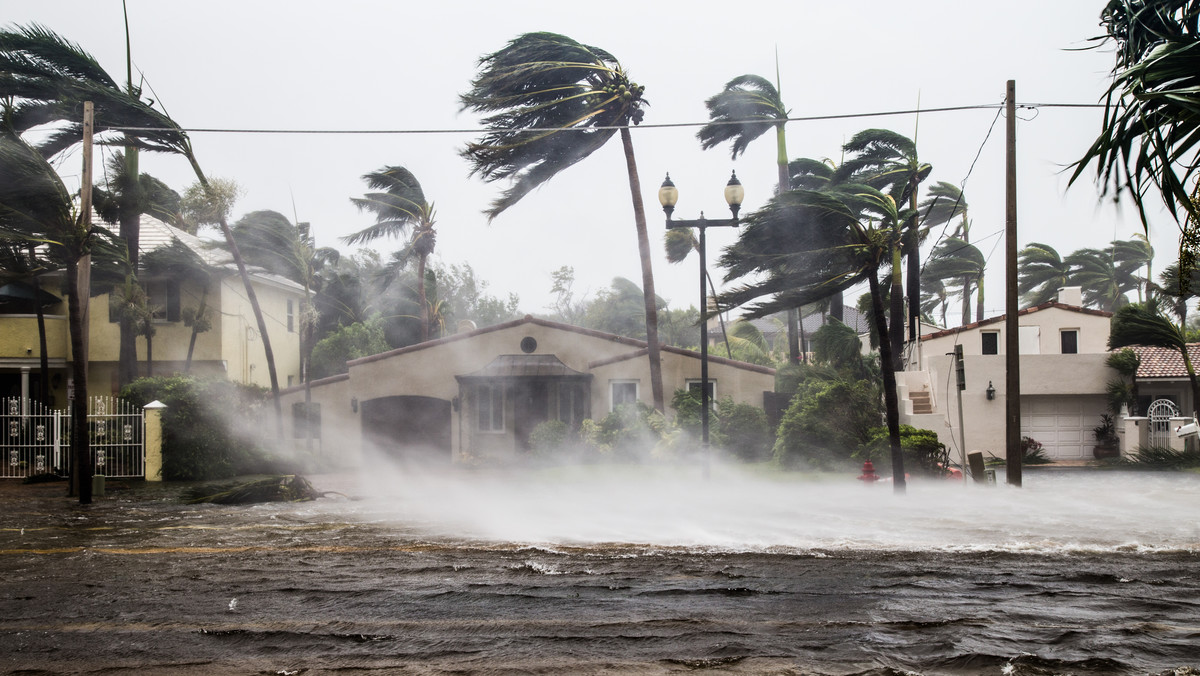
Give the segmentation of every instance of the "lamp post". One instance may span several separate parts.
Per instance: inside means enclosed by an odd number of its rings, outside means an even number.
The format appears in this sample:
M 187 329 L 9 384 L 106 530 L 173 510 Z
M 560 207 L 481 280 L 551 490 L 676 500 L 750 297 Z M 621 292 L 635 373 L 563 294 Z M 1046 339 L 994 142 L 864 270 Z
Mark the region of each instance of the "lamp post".
M 672 216 L 679 194 L 668 173 L 659 191 L 659 200 L 666 215 L 666 228 L 698 228 L 698 253 L 700 261 L 700 307 L 701 393 L 702 446 L 705 462 L 704 472 L 707 477 L 709 469 L 709 429 L 710 407 L 708 367 L 708 344 L 707 315 L 708 307 L 706 287 L 707 274 L 706 263 L 706 228 L 711 227 L 738 227 L 738 215 L 744 196 L 744 190 L 734 171 L 724 189 L 724 196 L 732 215 L 731 219 L 706 219 L 701 211 L 700 219 L 688 220 L 673 220 Z

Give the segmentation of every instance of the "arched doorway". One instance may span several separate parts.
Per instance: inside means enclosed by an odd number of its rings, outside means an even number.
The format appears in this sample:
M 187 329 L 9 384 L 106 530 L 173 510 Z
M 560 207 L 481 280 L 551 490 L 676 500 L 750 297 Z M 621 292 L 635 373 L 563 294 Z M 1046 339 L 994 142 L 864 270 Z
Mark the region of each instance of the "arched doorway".
M 374 451 L 399 460 L 441 463 L 449 462 L 451 455 L 451 401 L 421 396 L 391 396 L 368 400 L 362 403 L 363 440 L 367 451 Z

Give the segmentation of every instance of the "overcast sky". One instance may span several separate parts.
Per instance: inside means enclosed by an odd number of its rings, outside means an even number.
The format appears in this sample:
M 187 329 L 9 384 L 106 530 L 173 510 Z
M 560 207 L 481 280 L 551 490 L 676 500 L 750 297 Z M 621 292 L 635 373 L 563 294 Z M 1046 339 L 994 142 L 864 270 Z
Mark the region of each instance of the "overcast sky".
M 750 72 L 775 80 L 777 52 L 781 90 L 793 117 L 834 116 L 1003 103 L 1005 80 L 1015 79 L 1019 103 L 1098 103 L 1113 61 L 1110 50 L 1081 50 L 1099 31 L 1100 0 L 927 1 L 919 3 L 810 1 L 717 3 L 672 1 L 589 3 L 536 2 L 254 1 L 157 2 L 128 0 L 133 59 L 152 97 L 188 129 L 448 131 L 443 133 L 349 135 L 192 132 L 194 148 L 207 175 L 235 179 L 245 191 L 233 215 L 269 208 L 311 223 L 320 245 L 344 247 L 337 239 L 372 223 L 348 200 L 365 192 L 360 175 L 390 164 L 407 166 L 438 209 L 438 258 L 446 263 L 469 262 L 497 295 L 517 292 L 524 312 L 546 311 L 553 270 L 568 264 L 577 272 L 577 293 L 595 292 L 620 275 L 641 283 L 631 204 L 619 137 L 488 224 L 481 212 L 504 186 L 473 179 L 458 152 L 478 128 L 477 118 L 459 111 L 458 99 L 476 72 L 477 60 L 523 32 L 547 30 L 606 49 L 617 57 L 651 102 L 644 123 L 697 125 L 634 130 L 633 138 L 655 253 L 654 270 L 658 293 L 676 307 L 698 304 L 695 258 L 674 266 L 663 258 L 657 188 L 668 170 L 681 193 L 676 217 L 727 216 L 721 190 L 733 168 L 746 186 L 746 211 L 765 203 L 775 182 L 773 137 L 765 135 L 734 163 L 726 147 L 702 152 L 694 134 L 707 117 L 704 101 L 734 76 Z M 973 220 L 972 239 L 989 258 L 987 314 L 1003 312 L 1004 121 L 991 109 L 906 115 L 790 122 L 787 129 L 789 157 L 839 158 L 843 142 L 862 128 L 882 127 L 917 138 L 921 158 L 934 166 L 930 180 L 963 184 Z M 1068 189 L 1063 169 L 1082 154 L 1100 126 L 1100 110 L 1040 108 L 1018 111 L 1019 243 L 1045 242 L 1065 254 L 1082 247 L 1099 247 L 1142 230 L 1133 208 L 1102 204 L 1090 180 Z M 79 43 L 117 79 L 124 81 L 124 33 L 120 0 L 0 0 L 0 13 L 11 26 L 38 22 Z M 194 179 L 183 159 L 145 154 L 141 167 L 181 191 Z M 1158 215 L 1150 228 L 1159 270 L 1175 260 L 1178 227 L 1167 216 Z M 710 230 L 710 262 L 737 233 Z M 77 186 L 77 163 L 61 170 Z M 400 244 L 381 240 L 375 248 L 388 253 Z

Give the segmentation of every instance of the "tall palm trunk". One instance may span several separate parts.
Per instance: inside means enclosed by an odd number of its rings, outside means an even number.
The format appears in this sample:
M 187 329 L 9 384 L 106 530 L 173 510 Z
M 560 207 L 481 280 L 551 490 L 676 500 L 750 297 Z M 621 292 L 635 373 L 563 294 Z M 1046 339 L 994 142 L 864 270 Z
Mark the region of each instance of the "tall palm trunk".
M 886 340 L 890 340 L 891 364 L 895 370 L 903 370 L 904 330 L 904 300 L 903 277 L 904 273 L 902 255 L 898 233 L 892 249 L 892 265 L 890 303 L 890 316 L 891 322 L 887 336 L 881 336 L 881 345 Z
M 220 214 L 219 224 L 243 283 L 262 341 L 269 374 L 276 420 L 277 439 L 282 440 L 284 436 L 282 412 L 278 379 L 274 356 L 262 311 L 243 258 L 233 236 L 225 215 Z M 198 180 L 207 192 L 211 188 L 207 179 L 195 158 L 189 152 L 188 159 Z
M 50 401 L 49 386 L 49 370 L 47 348 L 47 340 L 44 308 L 41 302 L 41 288 L 40 281 L 35 271 L 31 278 L 31 284 L 34 291 L 36 317 L 39 341 L 39 394 L 38 401 L 44 405 L 49 405 Z M 36 254 L 34 245 L 30 243 L 28 250 L 30 270 L 36 270 Z
M 206 282 L 203 286 L 201 298 L 196 314 L 196 319 L 194 320 L 190 337 L 184 372 L 190 373 L 195 347 L 199 331 L 197 331 L 205 314 L 207 309 L 206 305 L 208 292 L 208 283 Z
M 421 342 L 425 342 L 429 340 L 431 318 L 427 300 L 425 273 L 427 256 L 424 254 L 419 254 L 417 262 L 418 294 L 418 301 L 420 309 L 420 336 Z
M 778 122 L 776 126 L 777 148 L 777 192 L 782 194 L 791 188 L 785 137 L 785 122 Z M 800 362 L 799 313 L 799 308 L 789 308 L 786 313 L 789 363 L 796 364 Z
M 873 270 L 868 277 L 875 328 L 879 337 L 881 370 L 883 382 L 886 426 L 888 430 L 892 465 L 894 493 L 903 494 L 906 490 L 906 483 L 902 448 L 900 443 L 899 422 L 899 407 L 891 344 L 889 340 L 888 324 L 882 300 L 881 289 L 878 278 L 878 270 Z M 893 279 L 897 275 L 893 271 Z
M 641 265 L 651 386 L 654 408 L 661 413 L 665 411 L 662 377 L 656 301 L 651 260 L 651 251 L 641 190 L 630 132 L 627 126 L 623 126 L 620 130 L 626 161 L 635 220 Z
M 916 342 L 919 323 L 920 309 L 920 282 L 921 260 L 920 256 L 918 230 L 919 224 L 917 212 L 918 205 L 917 196 L 917 186 L 914 182 L 910 198 L 910 208 L 914 211 L 905 230 L 906 247 L 908 248 L 907 275 L 906 283 L 908 290 L 908 340 L 912 343 Z
M 140 222 L 142 201 L 139 174 L 139 159 L 137 146 L 126 146 L 124 150 L 124 185 L 120 186 L 119 225 L 119 235 L 126 245 L 129 268 L 127 284 L 137 284 L 140 240 Z M 124 387 L 137 378 L 136 340 L 138 333 L 137 329 L 128 318 L 123 317 L 119 322 L 120 337 L 119 342 L 118 381 L 120 387 Z

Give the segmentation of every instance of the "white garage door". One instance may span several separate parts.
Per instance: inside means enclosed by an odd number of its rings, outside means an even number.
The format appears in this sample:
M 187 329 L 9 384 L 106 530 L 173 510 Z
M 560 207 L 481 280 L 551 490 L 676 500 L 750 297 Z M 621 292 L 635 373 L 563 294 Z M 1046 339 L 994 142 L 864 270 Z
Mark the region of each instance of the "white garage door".
M 1093 430 L 1101 421 L 1100 416 L 1107 411 L 1104 395 L 1090 396 L 1030 396 L 1021 398 L 1022 435 L 1031 437 L 1042 444 L 1044 453 L 1052 459 L 1089 459 L 1093 457 L 1092 450 L 1095 445 Z

